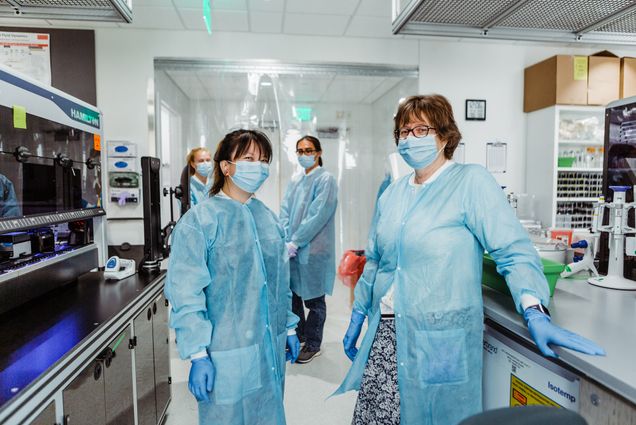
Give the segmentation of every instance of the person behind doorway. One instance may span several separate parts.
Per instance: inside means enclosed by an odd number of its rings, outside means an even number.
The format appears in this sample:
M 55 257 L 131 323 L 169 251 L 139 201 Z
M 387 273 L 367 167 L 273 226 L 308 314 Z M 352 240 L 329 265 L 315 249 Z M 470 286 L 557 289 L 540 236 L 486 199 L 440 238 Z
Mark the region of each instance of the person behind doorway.
M 449 101 L 441 95 L 411 96 L 400 104 L 394 120 L 395 142 L 400 154 L 414 171 L 391 184 L 382 195 L 371 227 L 364 271 L 356 286 L 352 317 L 343 341 L 345 353 L 354 363 L 337 393 L 359 388 L 353 419 L 353 425 L 375 423 L 390 424 L 454 424 L 482 410 L 483 303 L 481 284 L 483 254 L 486 249 L 496 262 L 498 270 L 505 278 L 517 310 L 524 316 L 531 336 L 544 356 L 557 356 L 547 344 L 557 345 L 593 355 L 604 355 L 604 350 L 593 342 L 553 325 L 548 312 L 549 290 L 540 259 L 526 232 L 517 219 L 498 183 L 484 167 L 473 164 L 457 164 L 450 159 L 461 138 Z M 356 344 L 364 319 L 368 317 L 368 329 L 358 351 Z
M 182 216 L 175 229 L 164 294 L 171 303 L 170 326 L 176 330 L 176 343 L 180 357 L 191 361 L 188 387 L 198 402 L 199 424 L 256 425 L 285 425 L 283 398 L 286 359 L 295 362 L 301 346 L 294 330 L 299 319 L 291 312 L 291 291 L 289 285 L 289 263 L 285 242 L 284 231 L 275 214 L 253 195 L 268 177 L 272 150 L 270 142 L 262 132 L 251 130 L 237 130 L 226 135 L 219 145 L 214 157 L 214 179 L 209 200 L 195 206 Z
M 5 217 L 18 217 L 22 215 L 21 209 L 17 199 L 13 183 L 9 178 L 2 174 L 0 174 L 0 218 Z
M 289 184 L 281 206 L 280 218 L 285 230 L 290 263 L 291 288 L 293 293 L 292 309 L 300 319 L 297 329 L 298 337 L 304 344 L 298 359 L 298 363 L 307 363 L 320 354 L 320 350 L 326 316 L 326 307 L 325 296 L 332 294 L 335 277 L 335 223 L 334 218 L 337 205 L 337 186 L 335 178 L 323 168 L 321 141 L 312 136 L 305 136 L 296 142 L 296 150 L 298 161 L 304 172 Z M 306 318 L 303 305 L 309 310 Z
M 196 205 L 209 197 L 209 193 L 212 181 L 211 177 L 212 169 L 213 169 L 210 151 L 206 148 L 202 147 L 192 148 L 186 159 L 190 169 L 190 208 Z

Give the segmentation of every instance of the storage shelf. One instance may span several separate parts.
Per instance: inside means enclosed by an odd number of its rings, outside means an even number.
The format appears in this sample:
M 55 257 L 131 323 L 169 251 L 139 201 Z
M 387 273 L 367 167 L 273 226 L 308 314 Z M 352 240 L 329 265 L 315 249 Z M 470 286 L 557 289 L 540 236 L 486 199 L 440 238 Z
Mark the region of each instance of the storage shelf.
M 561 145 L 574 145 L 599 146 L 604 146 L 604 142 L 595 140 L 560 140 L 557 142 Z
M 560 173 L 561 171 L 565 172 L 567 171 L 576 172 L 601 172 L 604 170 L 601 168 L 590 168 L 580 167 L 582 168 L 576 167 L 559 167 L 557 169 Z
M 557 202 L 598 202 L 598 197 L 593 197 L 595 198 L 556 198 Z

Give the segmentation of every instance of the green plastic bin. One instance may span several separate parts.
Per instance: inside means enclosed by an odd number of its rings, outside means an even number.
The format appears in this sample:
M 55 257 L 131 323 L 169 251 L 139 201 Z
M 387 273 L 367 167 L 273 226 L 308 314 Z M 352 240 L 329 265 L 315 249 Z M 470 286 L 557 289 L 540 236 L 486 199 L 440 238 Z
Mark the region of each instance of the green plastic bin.
M 496 263 L 489 254 L 484 254 L 483 259 L 483 267 L 482 284 L 505 294 L 511 294 L 503 276 L 496 272 Z M 541 258 L 545 276 L 549 285 L 550 292 L 550 296 L 552 296 L 561 272 L 565 269 L 565 265 L 557 262 L 552 261 L 547 259 Z
M 558 167 L 565 167 L 569 168 L 572 167 L 574 162 L 576 158 L 574 157 L 558 157 Z

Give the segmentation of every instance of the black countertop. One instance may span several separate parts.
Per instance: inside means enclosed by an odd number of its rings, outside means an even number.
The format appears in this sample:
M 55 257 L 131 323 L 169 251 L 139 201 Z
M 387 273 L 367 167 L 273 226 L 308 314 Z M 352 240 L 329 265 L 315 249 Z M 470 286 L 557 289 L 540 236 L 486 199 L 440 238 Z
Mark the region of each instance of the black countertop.
M 136 274 L 120 281 L 105 281 L 102 272 L 91 272 L 83 275 L 74 283 L 47 294 L 14 310 L 0 316 L 0 408 L 16 396 L 71 352 L 77 346 L 96 332 L 123 309 L 132 302 L 148 287 L 165 275 L 165 271 L 147 275 Z

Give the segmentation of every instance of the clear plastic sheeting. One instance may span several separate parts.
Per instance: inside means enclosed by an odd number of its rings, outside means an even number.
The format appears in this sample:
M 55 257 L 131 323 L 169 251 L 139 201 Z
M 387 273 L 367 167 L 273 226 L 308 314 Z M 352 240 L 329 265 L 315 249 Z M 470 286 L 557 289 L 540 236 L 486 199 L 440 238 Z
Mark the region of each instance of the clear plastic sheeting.
M 364 247 L 378 189 L 384 177 L 387 155 L 395 151 L 392 134 L 393 118 L 399 99 L 417 93 L 417 69 L 408 67 L 319 64 L 283 64 L 275 62 L 212 62 L 157 60 L 155 64 L 155 104 L 157 121 L 166 116 L 179 123 L 180 132 L 157 133 L 157 154 L 161 156 L 164 169 L 164 186 L 177 185 L 187 154 L 193 147 L 204 146 L 214 152 L 218 143 L 227 132 L 240 128 L 258 129 L 266 133 L 272 142 L 274 155 L 268 179 L 256 196 L 277 213 L 287 186 L 294 174 L 302 172 L 295 153 L 296 143 L 303 135 L 314 135 L 322 142 L 324 168 L 336 177 L 339 188 L 339 206 L 336 215 L 337 257 L 346 249 L 360 249 Z M 173 114 L 160 114 L 160 108 L 168 108 Z M 155 128 L 162 128 L 162 123 L 155 122 Z

